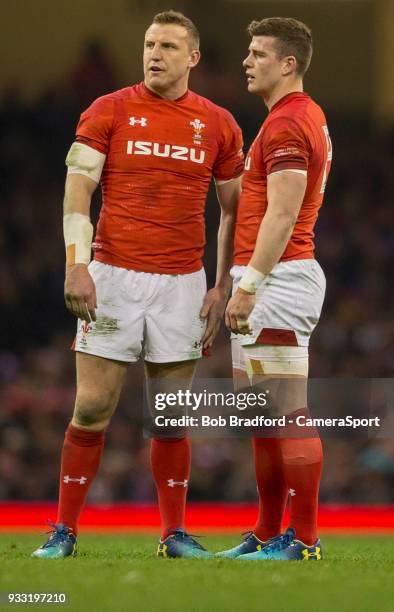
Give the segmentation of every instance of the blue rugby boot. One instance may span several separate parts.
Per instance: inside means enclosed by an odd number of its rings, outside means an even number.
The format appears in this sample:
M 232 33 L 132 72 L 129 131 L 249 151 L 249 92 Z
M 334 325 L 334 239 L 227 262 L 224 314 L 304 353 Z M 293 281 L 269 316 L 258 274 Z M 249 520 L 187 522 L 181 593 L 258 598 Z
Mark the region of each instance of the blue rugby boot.
M 258 539 L 256 535 L 251 531 L 244 533 L 244 539 L 242 543 L 233 548 L 216 553 L 214 557 L 219 557 L 231 559 L 234 559 L 242 555 L 243 555 L 260 551 L 262 548 L 268 544 L 268 542 L 264 542 Z
M 192 536 L 188 534 L 182 529 L 177 529 L 166 537 L 164 540 L 160 540 L 157 551 L 157 556 L 164 558 L 190 558 L 208 559 L 213 558 L 213 554 L 204 549 Z
M 56 524 L 51 522 L 50 524 L 53 529 L 49 538 L 45 544 L 33 552 L 31 556 L 36 558 L 51 559 L 58 559 L 76 555 L 77 551 L 76 541 L 76 537 L 70 528 L 65 525 L 60 523 Z
M 313 546 L 307 546 L 299 540 L 295 539 L 295 530 L 289 527 L 284 534 L 271 539 L 267 543 L 267 545 L 257 552 L 243 555 L 238 559 L 247 561 L 274 560 L 313 560 L 317 561 L 323 559 L 323 554 L 320 540 L 317 540 Z

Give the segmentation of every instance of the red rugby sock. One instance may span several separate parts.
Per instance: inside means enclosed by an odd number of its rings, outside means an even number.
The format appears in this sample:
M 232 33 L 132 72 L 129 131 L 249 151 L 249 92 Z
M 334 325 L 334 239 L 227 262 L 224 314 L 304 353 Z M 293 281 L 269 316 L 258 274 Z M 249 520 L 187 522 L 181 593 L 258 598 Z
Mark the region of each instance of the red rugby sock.
M 280 440 L 273 438 L 253 438 L 253 444 L 256 478 L 259 497 L 259 512 L 257 521 L 254 528 L 254 532 L 258 538 L 264 541 L 279 534 L 288 496 L 288 490 L 283 471 L 280 444 Z
M 317 538 L 318 495 L 323 459 L 321 440 L 318 436 L 314 438 L 284 439 L 279 440 L 281 449 L 284 472 L 290 494 L 290 526 L 296 530 L 296 538 L 308 545 L 313 545 Z
M 104 445 L 104 431 L 96 432 L 79 429 L 70 424 L 66 431 L 61 460 L 60 486 L 57 522 L 65 524 L 77 533 L 79 517 L 86 499 L 89 489 L 97 473 Z
M 166 537 L 171 532 L 178 528 L 183 528 L 185 513 L 187 489 L 190 472 L 191 456 L 190 440 L 186 438 L 181 439 L 151 439 L 151 463 L 153 476 L 157 487 L 158 501 L 162 525 L 162 538 Z

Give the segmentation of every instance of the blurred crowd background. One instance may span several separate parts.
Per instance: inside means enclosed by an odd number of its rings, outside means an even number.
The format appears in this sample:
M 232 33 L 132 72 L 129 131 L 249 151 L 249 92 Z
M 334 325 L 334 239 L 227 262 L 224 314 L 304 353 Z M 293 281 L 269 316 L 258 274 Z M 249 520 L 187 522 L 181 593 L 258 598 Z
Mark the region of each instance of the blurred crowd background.
M 1 82 L 0 93 L 0 322 L 0 500 L 56 500 L 59 459 L 64 431 L 72 412 L 75 388 L 74 357 L 70 349 L 76 323 L 63 304 L 64 248 L 62 233 L 62 196 L 65 174 L 64 158 L 72 140 L 80 112 L 98 96 L 142 79 L 140 50 L 130 56 L 127 39 L 122 44 L 130 69 L 127 77 L 115 49 L 102 30 L 87 27 L 78 47 L 70 47 L 70 63 L 33 87 L 24 87 L 24 71 Z M 315 58 L 305 87 L 325 109 L 334 149 L 333 166 L 316 233 L 317 256 L 327 276 L 327 295 L 322 317 L 310 345 L 310 376 L 326 378 L 392 378 L 394 363 L 393 284 L 394 272 L 394 130 L 382 106 L 341 100 L 320 90 L 322 58 Z M 153 501 L 155 494 L 149 467 L 148 443 L 141 434 L 143 368 L 133 365 L 118 410 L 109 429 L 101 471 L 91 491 L 90 501 Z M 218 42 L 215 29 L 191 2 L 171 2 L 171 6 L 192 16 L 201 30 L 203 59 L 192 78 L 192 88 L 233 112 L 243 130 L 246 151 L 266 114 L 263 103 L 247 94 L 240 63 L 248 43 L 240 30 L 237 41 Z M 386 503 L 394 500 L 394 440 L 341 439 L 325 439 L 325 467 L 321 491 L 322 501 Z M 190 500 L 250 501 L 257 499 L 248 440 L 194 440 L 193 471 L 190 490 Z M 310 16 L 304 2 L 269 3 L 266 11 L 260 2 L 219 1 L 215 8 L 226 8 L 226 20 L 236 8 L 245 26 L 251 18 L 279 14 L 312 21 L 319 55 L 326 53 L 317 43 L 324 26 L 315 7 Z M 132 48 L 141 49 L 143 33 L 154 13 L 169 7 L 161 2 L 136 2 L 121 3 L 128 16 Z M 203 359 L 197 372 L 204 377 L 231 377 L 229 338 L 223 329 L 215 345 L 213 357 Z M 210 286 L 215 280 L 215 239 L 219 210 L 212 189 L 207 202 L 207 248 L 205 262 Z M 330 89 L 337 86 L 335 74 L 346 69 L 338 64 L 330 74 Z M 359 75 L 347 73 L 355 91 L 361 91 Z M 327 13 L 327 4 L 339 10 L 340 2 L 318 2 Z M 365 88 L 370 87 L 370 69 L 364 68 Z M 101 201 L 98 192 L 93 215 L 96 219 Z M 238 58 L 235 64 L 228 63 L 227 50 L 234 55 Z M 375 2 L 353 3 L 373 7 Z M 138 16 L 134 31 L 131 16 Z M 31 83 L 31 76 L 26 72 L 26 83 Z

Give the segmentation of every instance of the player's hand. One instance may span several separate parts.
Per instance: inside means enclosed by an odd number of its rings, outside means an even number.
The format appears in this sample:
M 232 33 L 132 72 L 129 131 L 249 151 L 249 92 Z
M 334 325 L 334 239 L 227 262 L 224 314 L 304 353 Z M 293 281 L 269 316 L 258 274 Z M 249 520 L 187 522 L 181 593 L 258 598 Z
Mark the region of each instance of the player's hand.
M 200 318 L 207 318 L 207 323 L 204 335 L 203 334 L 202 341 L 203 349 L 207 349 L 211 347 L 218 332 L 225 309 L 228 293 L 229 291 L 215 287 L 208 291 L 204 299 L 203 305 L 200 312 Z
M 230 299 L 225 312 L 225 322 L 228 329 L 235 333 L 245 335 L 250 335 L 252 332 L 248 319 L 255 306 L 256 299 L 255 294 L 248 293 L 242 289 L 238 288 L 232 298 Z
M 97 307 L 96 290 L 94 282 L 85 264 L 76 264 L 66 267 L 66 273 L 64 293 L 66 306 L 72 314 L 87 322 L 96 320 L 95 310 Z

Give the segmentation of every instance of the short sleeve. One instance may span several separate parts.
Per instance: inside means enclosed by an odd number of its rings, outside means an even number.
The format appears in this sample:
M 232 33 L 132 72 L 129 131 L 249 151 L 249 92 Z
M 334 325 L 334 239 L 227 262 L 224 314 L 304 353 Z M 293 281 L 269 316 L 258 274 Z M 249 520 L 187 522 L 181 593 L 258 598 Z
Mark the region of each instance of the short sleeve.
M 306 136 L 300 125 L 294 120 L 284 117 L 278 117 L 267 124 L 263 130 L 262 139 L 263 158 L 266 165 L 267 175 L 282 170 L 303 170 L 307 171 L 309 163 L 310 153 L 310 147 Z
M 215 179 L 224 181 L 233 179 L 241 175 L 244 169 L 243 140 L 241 129 L 231 114 L 224 111 L 219 120 L 220 124 L 220 141 L 218 154 L 213 167 L 213 175 Z
M 77 142 L 81 142 L 97 150 L 102 153 L 107 154 L 110 137 L 113 123 L 114 113 L 114 100 L 108 96 L 104 96 L 94 101 L 88 109 L 82 113 L 76 131 L 76 138 Z

